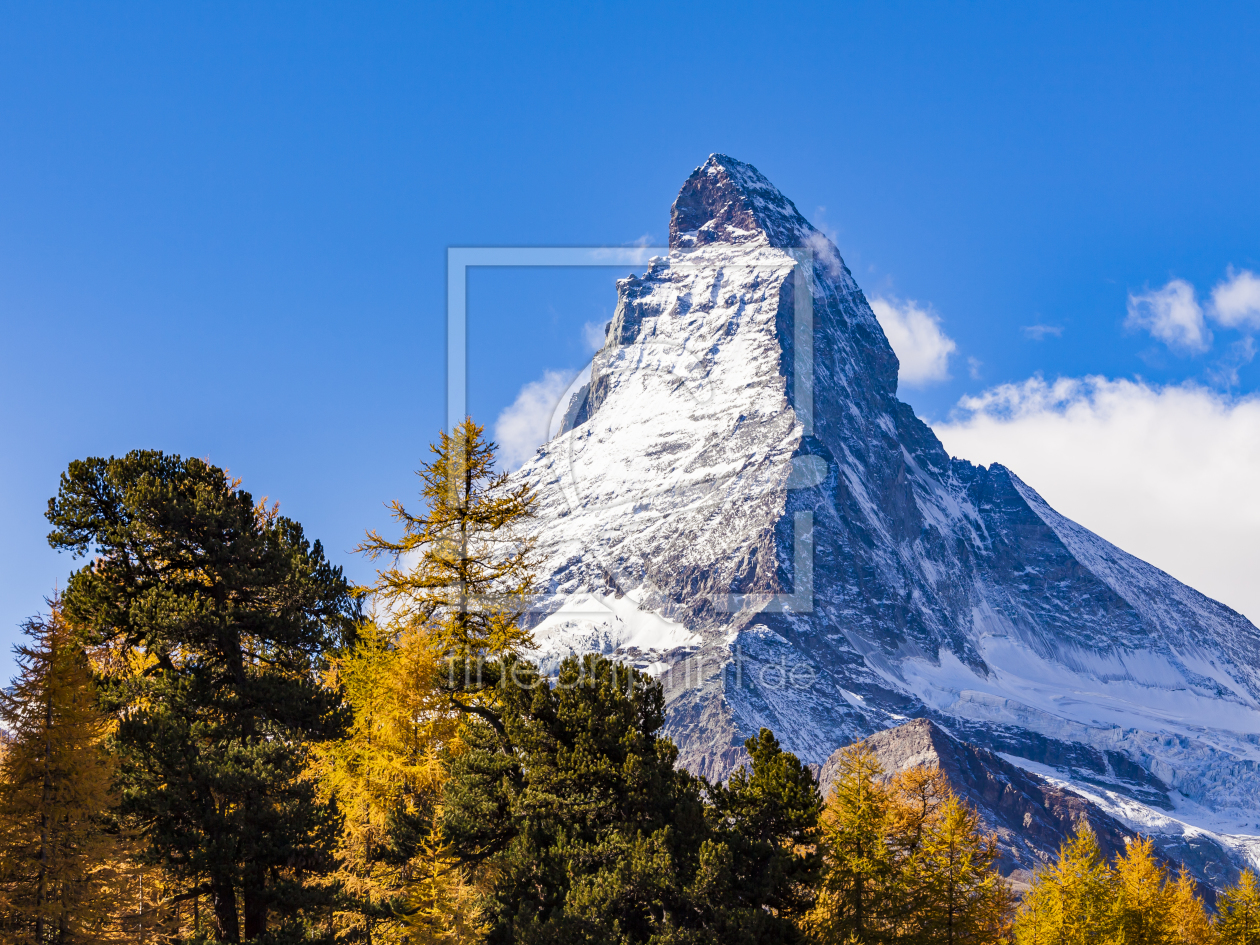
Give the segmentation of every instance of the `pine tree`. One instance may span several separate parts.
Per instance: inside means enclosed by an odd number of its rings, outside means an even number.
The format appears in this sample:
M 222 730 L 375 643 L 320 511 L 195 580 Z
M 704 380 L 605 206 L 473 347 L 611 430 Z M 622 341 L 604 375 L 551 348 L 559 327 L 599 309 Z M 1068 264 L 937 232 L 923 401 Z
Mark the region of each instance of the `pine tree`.
M 465 864 L 479 866 L 489 880 L 484 903 L 488 943 L 589 943 L 595 945 L 677 941 L 680 925 L 690 941 L 717 942 L 708 922 L 722 923 L 725 900 L 709 904 L 720 914 L 698 908 L 687 894 L 707 832 L 699 780 L 676 766 L 677 748 L 658 733 L 664 722 L 664 696 L 660 684 L 635 670 L 594 654 L 564 660 L 553 688 L 525 662 L 511 667 L 521 684 L 505 690 L 502 709 L 503 736 L 487 722 L 470 718 L 466 730 L 469 748 L 453 758 L 444 819 L 447 836 Z
M 496 689 L 508 684 L 499 661 L 530 649 L 533 640 L 521 620 L 533 588 L 532 536 L 524 531 L 533 513 L 535 497 L 529 484 L 509 486 L 506 473 L 494 472 L 496 445 L 484 437 L 484 428 L 467 419 L 451 434 L 441 431 L 438 443 L 430 446 L 435 458 L 418 471 L 428 512 L 415 516 L 396 500 L 390 505 L 395 519 L 403 525 L 403 537 L 394 542 L 371 530 L 359 549 L 374 559 L 387 556 L 394 564 L 380 571 L 375 593 L 399 627 L 422 633 L 447 671 L 442 684 L 455 709 L 479 714 L 495 725 Z
M 889 911 L 896 908 L 896 871 L 893 853 L 888 844 L 888 826 L 891 803 L 888 790 L 883 781 L 883 771 L 872 749 L 862 740 L 843 749 L 839 761 L 839 777 L 834 781 L 822 819 L 822 844 L 826 858 L 825 872 L 815 906 L 806 921 L 806 927 L 823 943 L 875 943 L 893 940 Z
M 1260 890 L 1255 873 L 1245 869 L 1237 882 L 1221 893 L 1217 900 L 1217 918 L 1216 925 L 1221 945 L 1260 945 Z
M 32 643 L 16 647 L 19 677 L 0 697 L 0 722 L 7 731 L 6 750 L 0 766 L 0 880 L 10 927 L 32 936 L 35 943 L 108 941 L 118 930 L 114 921 L 117 887 L 122 880 L 119 859 L 126 845 L 110 822 L 117 799 L 113 789 L 114 765 L 104 746 L 110 722 L 99 709 L 87 656 L 64 616 L 59 598 L 51 600 L 48 618 L 33 618 L 23 626 Z
M 1152 841 L 1148 838 L 1132 841 L 1125 852 L 1115 860 L 1115 880 L 1116 896 L 1113 907 L 1115 912 L 1116 945 L 1175 945 L 1175 933 L 1171 922 L 1173 891 L 1167 880 L 1166 869 L 1154 858 Z
M 1014 928 L 1017 945 L 1097 945 L 1113 938 L 1116 933 L 1114 902 L 1116 898 L 1116 877 L 1100 851 L 1095 835 L 1087 823 L 1083 821 L 1078 824 L 1076 834 L 1062 846 L 1056 864 L 1039 871 L 1016 919 Z
M 1169 923 L 1173 932 L 1172 941 L 1180 945 L 1212 945 L 1217 941 L 1216 932 L 1206 914 L 1203 902 L 1198 894 L 1195 882 L 1183 865 L 1176 880 L 1169 887 Z
M 345 719 L 339 695 L 321 679 L 325 654 L 352 639 L 359 615 L 351 586 L 325 559 L 320 543 L 308 544 L 300 525 L 259 503 L 214 465 L 152 451 L 134 451 L 125 457 L 72 462 L 48 511 L 51 546 L 95 557 L 72 575 L 65 596 L 66 611 L 111 658 L 99 680 L 103 699 L 121 717 L 113 742 L 119 761 L 123 811 L 138 821 L 148 842 L 147 856 L 189 895 L 210 893 L 218 940 L 237 942 L 244 938 L 300 932 L 327 910 L 317 879 L 331 871 L 338 822 L 335 809 L 319 800 L 306 768 L 314 745 L 340 735 Z
M 710 806 L 708 813 L 714 834 L 706 855 L 711 866 L 724 863 L 723 892 L 707 889 L 704 898 L 714 905 L 714 918 L 721 914 L 721 927 L 716 929 L 722 942 L 750 941 L 794 941 L 798 936 L 798 925 L 813 905 L 821 864 L 819 820 L 822 806 L 817 783 L 809 769 L 792 754 L 783 750 L 769 728 L 762 728 L 757 737 L 745 741 L 751 764 L 736 771 L 725 786 L 711 786 L 708 790 Z

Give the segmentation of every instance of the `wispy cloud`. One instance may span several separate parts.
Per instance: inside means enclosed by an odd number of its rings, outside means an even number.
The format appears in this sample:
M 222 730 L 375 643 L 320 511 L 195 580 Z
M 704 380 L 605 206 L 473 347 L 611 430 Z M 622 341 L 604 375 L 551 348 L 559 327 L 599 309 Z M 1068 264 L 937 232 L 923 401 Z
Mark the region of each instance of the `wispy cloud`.
M 1206 371 L 1208 380 L 1217 386 L 1227 389 L 1240 386 L 1239 370 L 1254 360 L 1257 353 L 1257 345 L 1254 338 L 1249 335 L 1232 343 L 1226 355 Z
M 956 349 L 956 343 L 942 331 L 938 314 L 912 300 L 901 300 L 875 297 L 870 299 L 870 304 L 900 363 L 899 380 L 910 386 L 918 386 L 949 378 L 949 359 Z
M 1260 622 L 1260 584 L 1255 579 L 1255 538 L 1260 529 L 1260 396 L 1238 398 L 1198 385 L 1157 386 L 1102 377 L 1062 378 L 1050 383 L 1038 377 L 1016 384 L 1003 385 L 962 401 L 952 419 L 933 427 L 951 453 L 980 463 L 1002 462 L 1039 491 L 1054 508 L 1122 547 Z
M 589 350 L 593 352 L 603 347 L 607 336 L 604 322 L 587 321 L 582 328 L 582 334 L 583 340 Z
M 1183 279 L 1173 279 L 1160 289 L 1129 295 L 1126 327 L 1144 330 L 1176 352 L 1192 354 L 1202 353 L 1211 346 L 1212 336 L 1206 325 L 1202 308 L 1196 298 L 1194 287 Z
M 559 408 L 560 399 L 570 385 L 573 373 L 548 370 L 539 379 L 523 385 L 513 403 L 503 410 L 494 424 L 494 436 L 499 448 L 499 463 L 505 469 L 514 470 L 528 460 L 535 450 L 547 440 L 553 416 Z
M 1063 327 L 1050 325 L 1038 324 L 1028 326 L 1024 326 L 1022 330 L 1025 335 L 1031 339 L 1039 342 L 1044 340 L 1048 336 L 1060 337 L 1063 332 Z

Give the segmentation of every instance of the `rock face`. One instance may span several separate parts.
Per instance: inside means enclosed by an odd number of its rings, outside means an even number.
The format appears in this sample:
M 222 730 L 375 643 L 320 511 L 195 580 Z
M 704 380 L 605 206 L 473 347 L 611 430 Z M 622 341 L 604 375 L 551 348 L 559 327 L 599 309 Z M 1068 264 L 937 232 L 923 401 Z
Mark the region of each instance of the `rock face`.
M 743 739 L 767 725 L 802 759 L 822 764 L 839 745 L 914 717 L 934 718 L 960 736 L 1034 770 L 1055 773 L 1128 824 L 1180 836 L 1208 830 L 1260 858 L 1260 634 L 1248 620 L 1060 516 L 1010 470 L 950 458 L 929 427 L 896 397 L 898 362 L 860 288 L 831 244 L 754 167 L 716 154 L 688 178 L 671 210 L 670 255 L 651 260 L 644 274 L 619 281 L 617 310 L 585 384 L 564 406 L 564 429 L 515 474 L 538 487 L 544 593 L 534 627 L 544 665 L 584 649 L 616 654 L 660 675 L 669 699 L 669 729 L 689 769 L 721 778 L 743 759 Z
M 1081 822 L 1089 824 L 1105 854 L 1113 859 L 1138 833 L 1081 795 L 1016 766 L 986 749 L 956 739 L 930 720 L 921 719 L 871 735 L 867 740 L 888 776 L 916 766 L 940 769 L 954 792 L 979 812 L 987 830 L 996 835 L 1000 853 L 997 865 L 1002 875 L 1026 882 L 1040 865 L 1054 860 L 1061 845 L 1072 836 Z M 1167 837 L 1156 837 L 1157 846 L 1171 864 L 1185 864 L 1208 894 L 1236 880 L 1241 857 L 1207 837 L 1196 837 L 1187 842 Z M 818 778 L 825 797 L 839 772 L 839 749 L 822 767 Z

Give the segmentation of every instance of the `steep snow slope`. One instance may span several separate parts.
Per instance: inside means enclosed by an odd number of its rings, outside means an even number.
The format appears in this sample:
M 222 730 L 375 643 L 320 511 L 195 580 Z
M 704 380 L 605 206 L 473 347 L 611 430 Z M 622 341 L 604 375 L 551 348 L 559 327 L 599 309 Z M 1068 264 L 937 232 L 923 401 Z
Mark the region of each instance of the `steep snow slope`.
M 536 629 L 545 661 L 588 648 L 617 653 L 662 675 L 670 703 L 669 728 L 690 768 L 720 778 L 742 759 L 742 740 L 765 724 L 803 759 L 820 763 L 845 741 L 915 717 L 934 716 L 970 740 L 1192 823 L 1209 817 L 1247 834 L 1260 804 L 1260 635 L 1248 621 L 1058 515 L 1010 471 L 951 459 L 928 427 L 896 395 L 897 361 L 859 287 L 834 249 L 757 170 L 716 154 L 688 178 L 672 208 L 669 257 L 652 259 L 644 275 L 619 282 L 617 310 L 586 382 L 567 406 L 560 432 L 516 474 L 539 488 L 545 587 Z

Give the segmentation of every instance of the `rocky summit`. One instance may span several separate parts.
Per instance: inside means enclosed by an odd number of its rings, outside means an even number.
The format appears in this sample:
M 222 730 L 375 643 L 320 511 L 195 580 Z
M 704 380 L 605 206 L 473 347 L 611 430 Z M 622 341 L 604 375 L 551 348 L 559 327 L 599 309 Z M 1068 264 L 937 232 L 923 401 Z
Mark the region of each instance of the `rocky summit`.
M 1045 775 L 1129 827 L 1169 838 L 1205 837 L 1260 863 L 1260 634 L 1248 620 L 1061 516 L 1011 470 L 950 458 L 930 428 L 897 395 L 898 361 L 866 299 L 834 246 L 755 167 L 714 154 L 686 180 L 671 209 L 669 253 L 618 284 L 618 307 L 584 381 L 562 405 L 556 434 L 514 475 L 538 488 L 543 586 L 534 628 L 544 667 L 573 652 L 602 651 L 658 674 L 669 698 L 668 729 L 687 768 L 721 778 L 742 761 L 742 741 L 766 725 L 801 759 L 822 765 L 839 745 L 915 718 L 925 719 L 1022 770 Z

